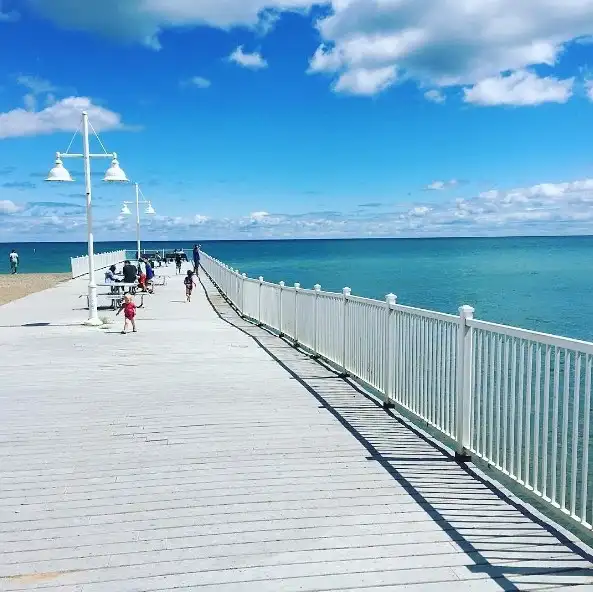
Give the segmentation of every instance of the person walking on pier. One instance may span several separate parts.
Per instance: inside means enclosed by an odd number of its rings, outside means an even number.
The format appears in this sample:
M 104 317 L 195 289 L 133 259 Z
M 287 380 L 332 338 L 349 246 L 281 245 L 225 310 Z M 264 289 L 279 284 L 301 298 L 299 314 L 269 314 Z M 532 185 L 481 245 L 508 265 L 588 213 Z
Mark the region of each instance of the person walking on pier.
M 16 274 L 18 270 L 19 260 L 19 256 L 15 249 L 13 249 L 9 255 L 9 259 L 11 271 L 12 274 Z
M 176 252 L 175 255 L 176 273 L 179 274 L 181 273 L 181 264 L 182 262 L 180 253 Z
M 121 333 L 126 334 L 129 324 L 131 325 L 133 332 L 137 332 L 135 320 L 136 312 L 136 306 L 131 295 L 130 294 L 126 294 L 122 303 L 117 313 L 118 316 L 123 309 L 124 313 L 124 327 Z
M 193 248 L 194 271 L 196 275 L 199 275 L 200 260 L 200 246 L 196 244 L 195 244 Z
M 191 297 L 193 288 L 196 284 L 194 278 L 193 279 L 194 271 L 188 270 L 185 278 L 184 279 L 184 283 L 186 290 L 186 296 L 187 302 L 191 302 Z

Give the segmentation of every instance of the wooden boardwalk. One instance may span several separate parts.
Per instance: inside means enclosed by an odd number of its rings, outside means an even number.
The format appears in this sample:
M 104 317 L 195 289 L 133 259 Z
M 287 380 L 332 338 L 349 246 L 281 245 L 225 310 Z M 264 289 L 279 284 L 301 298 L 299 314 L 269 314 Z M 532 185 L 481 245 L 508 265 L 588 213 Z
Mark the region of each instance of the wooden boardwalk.
M 592 551 L 511 498 L 471 469 L 459 466 L 448 453 L 392 414 L 385 412 L 357 388 L 280 340 L 238 318 L 206 280 L 191 304 L 184 304 L 182 278 L 176 277 L 150 299 L 139 315 L 139 334 L 119 336 L 119 323 L 109 331 L 79 327 L 84 279 L 0 307 L 0 590 L 44 589 L 69 592 L 202 590 L 226 592 L 409 591 L 593 590 Z

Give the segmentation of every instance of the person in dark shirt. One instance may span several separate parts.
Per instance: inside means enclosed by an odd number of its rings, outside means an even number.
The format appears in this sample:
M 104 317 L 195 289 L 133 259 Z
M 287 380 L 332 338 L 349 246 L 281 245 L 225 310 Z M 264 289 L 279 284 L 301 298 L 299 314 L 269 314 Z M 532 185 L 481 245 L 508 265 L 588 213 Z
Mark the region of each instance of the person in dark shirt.
M 122 271 L 123 275 L 123 283 L 137 284 L 137 268 L 128 260 L 126 260 Z
M 199 245 L 195 244 L 193 250 L 194 272 L 197 276 L 199 272 L 200 262 L 200 250 Z
M 181 273 L 181 266 L 182 262 L 181 258 L 181 254 L 177 252 L 175 255 L 176 273 L 179 274 Z

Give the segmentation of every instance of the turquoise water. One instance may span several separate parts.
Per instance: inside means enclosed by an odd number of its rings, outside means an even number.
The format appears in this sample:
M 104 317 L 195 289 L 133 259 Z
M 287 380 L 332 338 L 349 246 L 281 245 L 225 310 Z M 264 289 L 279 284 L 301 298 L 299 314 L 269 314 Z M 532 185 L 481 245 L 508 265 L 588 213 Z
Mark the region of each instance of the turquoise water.
M 593 341 L 593 237 L 539 237 L 532 238 L 315 240 L 311 241 L 207 241 L 200 243 L 205 251 L 253 277 L 261 275 L 270 281 L 300 282 L 303 288 L 320 283 L 325 290 L 339 291 L 348 285 L 356 295 L 382 299 L 388 292 L 394 292 L 403 304 L 454 313 L 462 303 L 475 306 L 477 318 Z M 16 247 L 21 257 L 21 272 L 69 272 L 69 257 L 86 254 L 86 244 L 81 243 L 0 244 L 4 263 L 0 267 L 0 272 L 8 272 L 8 252 Z M 143 248 L 191 248 L 192 242 L 143 242 Z M 122 248 L 135 250 L 135 243 L 96 243 L 97 252 Z

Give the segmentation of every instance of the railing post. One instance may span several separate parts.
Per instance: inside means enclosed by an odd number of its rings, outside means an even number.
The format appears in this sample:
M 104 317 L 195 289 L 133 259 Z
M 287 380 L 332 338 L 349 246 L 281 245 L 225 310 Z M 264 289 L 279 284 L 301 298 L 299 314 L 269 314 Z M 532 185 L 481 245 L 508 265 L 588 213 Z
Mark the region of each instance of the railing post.
M 294 311 L 294 343 L 295 347 L 298 346 L 298 295 L 300 288 L 300 283 L 295 283 L 294 286 L 295 290 Z
M 341 360 L 342 372 L 341 374 L 343 377 L 348 376 L 346 365 L 347 361 L 346 359 L 347 355 L 347 335 L 348 313 L 348 298 L 351 294 L 351 290 L 348 286 L 343 289 L 343 308 L 342 319 L 343 323 L 342 332 L 342 351 Z
M 284 335 L 283 330 L 283 324 L 282 303 L 282 299 L 283 289 L 285 285 L 285 281 L 280 281 L 279 284 L 279 328 L 278 326 L 279 332 L 279 336 L 281 337 Z
M 263 283 L 264 279 L 263 276 L 259 276 L 258 297 L 258 316 L 257 321 L 259 326 L 263 325 L 262 324 L 261 304 L 262 296 Z
M 394 356 L 393 331 L 392 324 L 393 308 L 396 304 L 397 299 L 395 295 L 391 293 L 386 296 L 386 325 L 385 329 L 384 362 L 384 395 L 383 406 L 387 408 L 394 406 L 392 400 L 393 390 Z
M 240 282 L 241 288 L 241 316 L 245 318 L 245 285 L 247 277 L 246 273 L 243 273 L 241 277 L 241 284 Z
M 314 325 L 313 348 L 314 356 L 315 358 L 319 357 L 318 346 L 318 306 L 319 294 L 321 290 L 321 285 L 317 283 L 314 287 L 315 294 L 314 299 L 314 317 L 313 321 Z
M 456 375 L 457 383 L 456 410 L 456 447 L 455 454 L 457 461 L 466 462 L 471 458 L 468 452 L 471 444 L 470 440 L 471 428 L 472 384 L 473 333 L 466 321 L 473 319 L 474 309 L 470 306 L 464 305 L 459 308 L 459 326 L 457 356 L 457 371 Z

